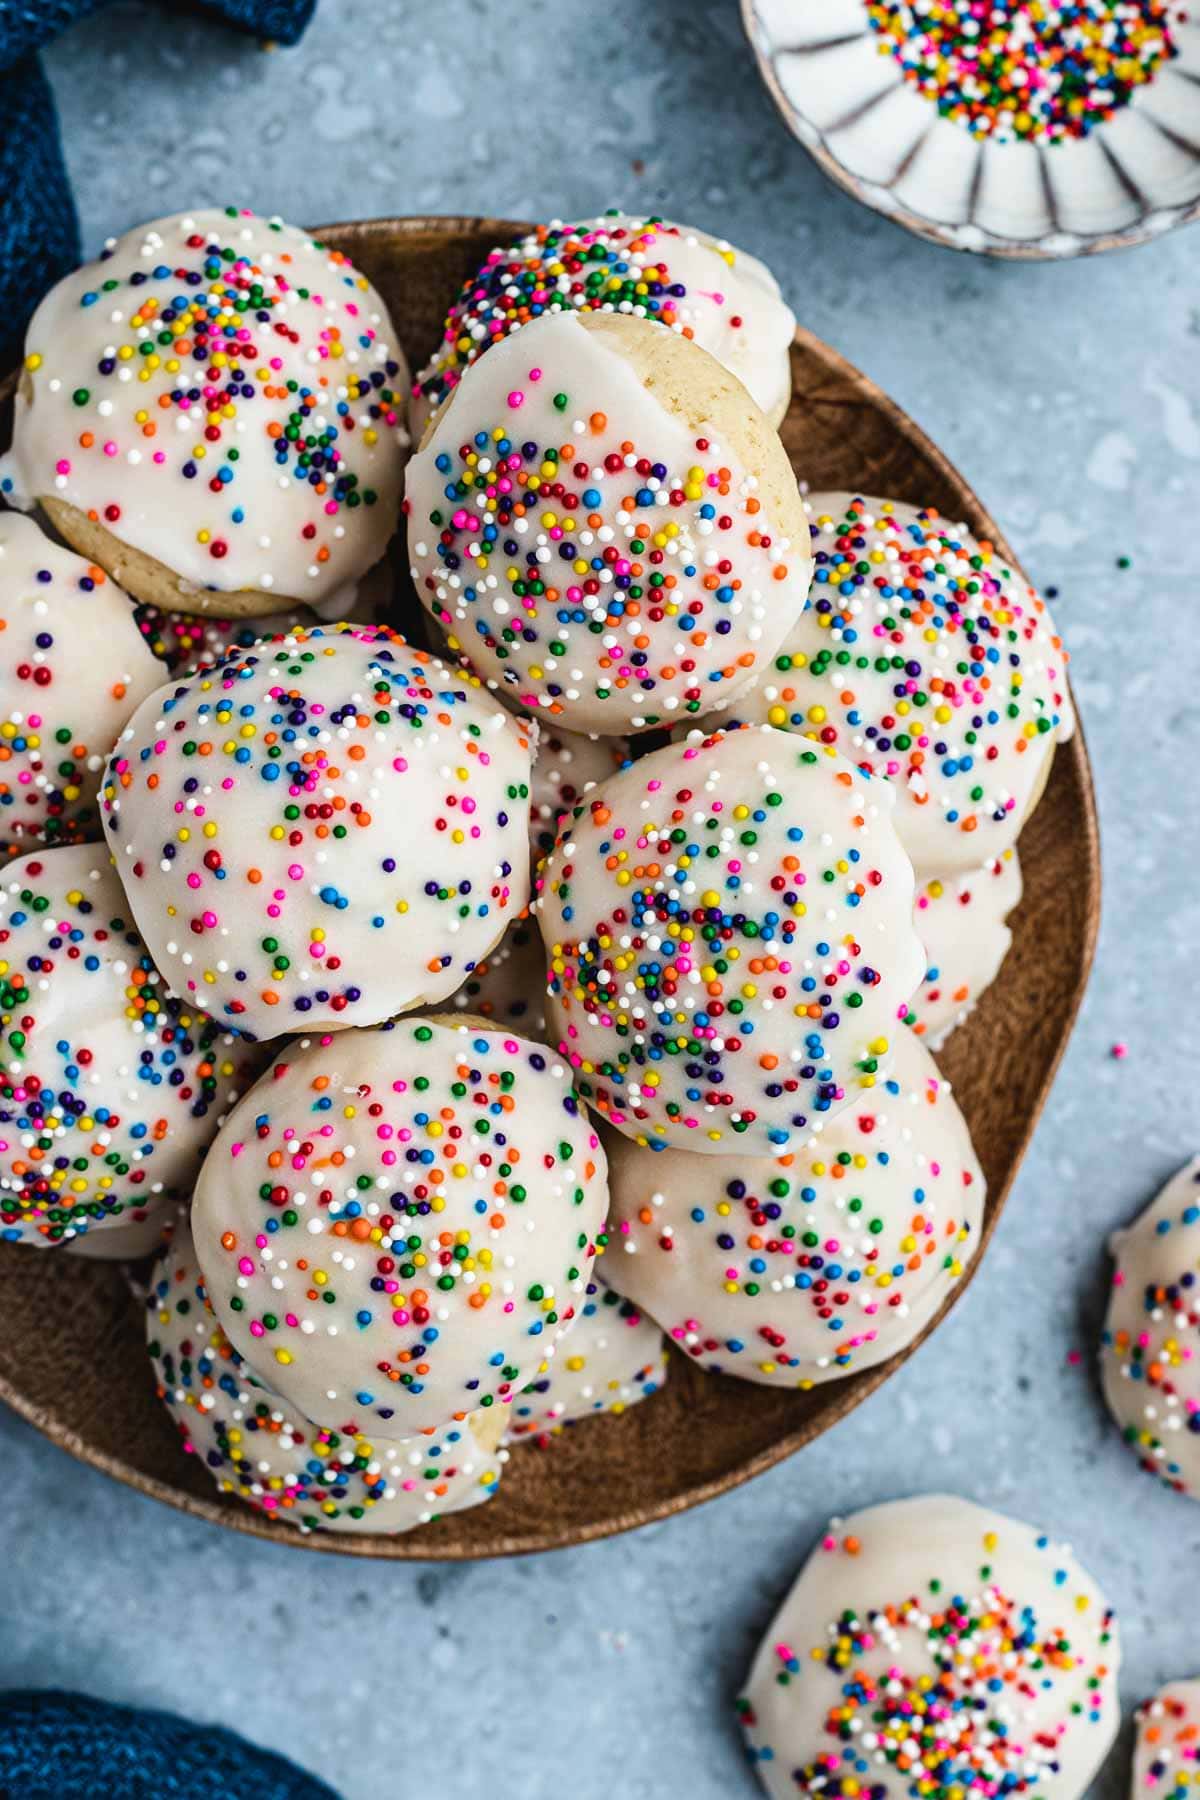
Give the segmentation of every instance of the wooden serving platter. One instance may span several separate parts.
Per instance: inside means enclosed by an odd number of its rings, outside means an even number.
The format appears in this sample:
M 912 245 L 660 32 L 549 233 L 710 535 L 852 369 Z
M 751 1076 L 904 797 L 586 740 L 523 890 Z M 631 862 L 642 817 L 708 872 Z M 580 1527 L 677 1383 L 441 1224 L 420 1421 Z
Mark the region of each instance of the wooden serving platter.
M 598 1418 L 567 1430 L 548 1447 L 517 1447 L 494 1501 L 406 1536 L 302 1535 L 231 1498 L 219 1498 L 205 1469 L 184 1452 L 174 1426 L 154 1395 L 141 1313 L 121 1268 L 69 1255 L 0 1244 L 0 1398 L 62 1448 L 141 1491 L 222 1526 L 320 1551 L 390 1559 L 470 1559 L 550 1549 L 614 1534 L 687 1509 L 755 1476 L 830 1429 L 887 1379 L 904 1359 L 798 1394 L 701 1373 L 675 1350 L 666 1388 L 619 1417 Z M 965 1112 L 989 1186 L 982 1242 L 958 1294 L 981 1263 L 1069 1036 L 1090 968 L 1099 913 L 1100 863 L 1091 773 L 1082 732 L 1056 754 L 1047 793 L 1020 841 L 1025 888 L 1004 973 L 940 1058 Z M 809 332 L 798 330 L 792 352 L 794 396 L 781 433 L 796 470 L 816 490 L 850 490 L 928 504 L 1008 549 L 984 506 L 934 444 L 875 384 Z M 431 349 L 456 286 L 493 244 L 518 235 L 520 225 L 496 219 L 431 217 L 378 220 L 332 226 L 320 234 L 352 255 L 381 289 L 415 368 Z M 8 442 L 13 377 L 0 388 L 0 442 Z

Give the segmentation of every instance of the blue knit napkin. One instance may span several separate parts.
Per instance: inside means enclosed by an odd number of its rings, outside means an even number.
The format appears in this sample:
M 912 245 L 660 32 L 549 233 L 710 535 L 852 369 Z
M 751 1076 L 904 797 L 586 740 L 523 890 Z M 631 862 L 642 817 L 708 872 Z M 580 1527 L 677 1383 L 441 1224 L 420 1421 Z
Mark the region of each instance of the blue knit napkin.
M 114 1705 L 62 1691 L 0 1693 L 0 1795 L 5 1800 L 339 1800 L 334 1790 L 279 1755 L 259 1749 L 235 1733 L 217 1726 L 196 1726 L 169 1712 Z
M 0 372 L 13 364 L 21 351 L 27 320 L 47 288 L 81 261 L 78 220 L 63 157 L 55 103 L 36 52 L 74 23 L 98 11 L 109 0 L 0 0 Z M 315 10 L 317 0 L 203 0 L 204 9 L 236 28 L 284 45 L 296 44 Z M 159 0 L 169 12 L 178 12 L 178 0 Z M 179 195 L 178 205 L 195 204 L 195 196 Z

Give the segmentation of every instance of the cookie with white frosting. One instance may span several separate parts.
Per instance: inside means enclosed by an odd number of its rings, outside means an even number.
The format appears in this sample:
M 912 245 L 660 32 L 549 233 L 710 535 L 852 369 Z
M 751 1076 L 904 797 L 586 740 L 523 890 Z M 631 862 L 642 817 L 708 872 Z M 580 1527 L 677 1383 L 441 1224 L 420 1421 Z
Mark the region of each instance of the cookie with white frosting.
M 383 299 L 347 257 L 295 227 L 230 206 L 163 218 L 128 232 L 50 290 L 30 321 L 11 450 L 0 469 L 0 493 L 18 507 L 40 502 L 67 543 L 102 566 L 137 599 L 166 609 L 259 615 L 319 603 L 366 572 L 380 557 L 394 526 L 408 441 L 404 421 L 409 374 Z
M 137 1231 L 129 1242 L 144 1243 L 140 1228 L 171 1201 L 189 1199 L 204 1154 L 226 1113 L 262 1067 L 262 1056 L 187 1002 L 172 997 L 134 926 L 126 897 L 102 847 L 83 845 L 32 853 L 6 867 L 0 881 L 0 1240 L 54 1249 L 104 1231 Z
M 399 1439 L 438 1425 L 455 1412 L 504 1405 L 532 1379 L 578 1316 L 607 1205 L 605 1156 L 565 1067 L 545 1047 L 479 1021 L 404 1018 L 380 1029 L 307 1038 L 283 1047 L 274 1065 L 230 1118 L 195 1191 L 193 1230 L 212 1305 L 235 1346 L 307 1417 L 336 1428 L 351 1415 L 377 1436 Z
M 707 1371 L 735 1375 L 760 1384 L 804 1389 L 872 1367 L 910 1345 L 954 1292 L 978 1245 L 986 1186 L 962 1113 L 929 1054 L 912 1034 L 901 1030 L 891 1071 L 869 1093 L 830 1122 L 819 1137 L 780 1159 L 705 1157 L 674 1149 L 655 1154 L 614 1133 L 606 1137 L 611 1198 L 605 1278 L 657 1320 L 675 1344 Z
M 52 542 L 32 519 L 3 511 L 0 524 L 0 844 L 15 852 L 102 835 L 96 802 L 104 760 L 131 712 L 161 681 L 161 671 L 139 636 L 127 597 L 97 565 Z
M 797 1147 L 875 1084 L 890 1062 L 900 1014 L 919 982 L 926 959 L 912 925 L 913 874 L 893 825 L 894 794 L 832 751 L 764 726 L 667 745 L 590 790 L 544 866 L 536 910 L 548 958 L 550 1040 L 569 1058 L 580 1091 L 598 1113 L 639 1143 L 744 1157 L 778 1155 Z
M 1101 1371 L 1106 1402 L 1127 1444 L 1144 1468 L 1176 1492 L 1200 1499 L 1200 1160 L 1199 1156 L 1181 1168 L 1131 1226 L 1113 1234 L 1109 1244 L 1115 1267 L 1101 1350 Z
M 630 316 L 587 312 L 541 317 L 498 343 L 457 385 L 408 468 L 405 499 L 410 565 L 418 598 L 448 634 L 451 648 L 514 704 L 574 732 L 615 735 L 687 720 L 733 698 L 765 671 L 806 601 L 811 566 L 807 523 L 791 466 L 775 431 L 734 378 L 694 342 Z
M 146 1302 L 147 1341 L 159 1395 L 177 1425 L 186 1450 L 201 1461 L 222 1493 L 235 1494 L 271 1519 L 306 1533 L 317 1530 L 398 1534 L 484 1502 L 495 1492 L 505 1456 L 499 1445 L 506 1409 L 470 1413 L 404 1442 L 375 1442 L 351 1420 L 336 1429 L 313 1425 L 261 1378 L 232 1345 L 213 1314 L 188 1227 L 183 1226 L 158 1266 Z
M 509 1439 L 550 1435 L 573 1423 L 602 1414 L 619 1414 L 658 1391 L 668 1377 L 668 1355 L 663 1333 L 649 1316 L 596 1279 L 590 1286 L 576 1325 L 541 1374 L 514 1400 L 508 1431 Z
M 709 234 L 658 218 L 613 212 L 577 224 L 554 222 L 537 226 L 514 242 L 491 249 L 481 266 L 468 277 L 447 316 L 438 350 L 413 381 L 413 429 L 418 440 L 427 420 L 460 382 L 466 369 L 497 342 L 547 313 L 602 311 L 640 318 L 662 325 L 702 346 L 740 381 L 773 425 L 782 420 L 791 394 L 790 350 L 796 323 L 770 270 L 758 259 Z
M 860 1800 L 955 1800 L 963 1794 L 1044 1795 L 1050 1800 L 1081 1800 L 1112 1743 L 1120 1720 L 1116 1679 L 1120 1658 L 1116 1621 L 1102 1590 L 1069 1549 L 1032 1526 L 950 1495 L 929 1495 L 868 1508 L 830 1524 L 770 1626 L 754 1660 L 739 1708 L 752 1767 L 771 1796 L 858 1796 Z
M 1074 717 L 1066 677 L 1067 657 L 1044 600 L 995 548 L 932 511 L 885 500 L 816 494 L 808 498 L 814 567 L 810 607 L 797 620 L 771 666 L 735 705 L 737 717 L 771 724 L 836 748 L 867 771 L 887 779 L 897 792 L 896 826 L 921 880 L 972 869 L 1012 846 L 1044 790 L 1056 744 L 1071 736 Z
M 232 653 L 222 663 L 158 690 L 133 716 L 110 758 L 102 799 L 109 842 L 138 925 L 171 986 L 239 1030 L 264 1039 L 304 1028 L 367 1025 L 454 992 L 529 900 L 528 812 L 532 738 L 529 728 L 454 671 L 386 630 L 342 625 L 301 630 Z
M 1131 1800 L 1195 1800 L 1200 1793 L 1200 1679 L 1172 1681 L 1138 1709 L 1136 1716 L 1137 1735 L 1130 1790 Z
M 913 923 L 926 951 L 927 971 L 907 1013 L 907 1021 L 932 1051 L 940 1049 L 955 1029 L 965 1021 L 996 978 L 1013 941 L 1007 920 L 1022 898 L 1022 880 L 1017 849 L 1010 849 L 976 870 L 928 880 L 918 890 Z

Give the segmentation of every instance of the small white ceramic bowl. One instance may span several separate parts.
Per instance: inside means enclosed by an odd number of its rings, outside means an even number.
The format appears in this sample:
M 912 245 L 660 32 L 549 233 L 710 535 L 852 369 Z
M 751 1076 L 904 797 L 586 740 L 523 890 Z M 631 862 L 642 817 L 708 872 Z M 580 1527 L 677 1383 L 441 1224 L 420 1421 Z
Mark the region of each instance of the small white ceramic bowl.
M 768 88 L 789 128 L 832 178 L 860 201 L 928 239 L 949 247 L 1007 257 L 1062 258 L 1137 244 L 1200 217 L 1200 25 L 1173 18 L 1170 24 L 1178 56 L 1162 63 L 1130 100 L 1084 138 L 1052 143 L 975 137 L 961 122 L 941 116 L 933 102 L 914 90 L 870 23 L 865 0 L 741 0 L 744 25 Z

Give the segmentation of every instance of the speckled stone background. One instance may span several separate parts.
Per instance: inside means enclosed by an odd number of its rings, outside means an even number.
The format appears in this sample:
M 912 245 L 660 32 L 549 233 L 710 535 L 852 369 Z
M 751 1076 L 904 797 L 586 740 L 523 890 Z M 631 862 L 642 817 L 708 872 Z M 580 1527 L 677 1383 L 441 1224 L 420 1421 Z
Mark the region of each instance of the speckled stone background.
M 1098 963 L 1073 1044 L 986 1266 L 942 1332 L 891 1383 L 825 1439 L 754 1484 L 684 1518 L 597 1546 L 509 1564 L 406 1568 L 314 1557 L 222 1533 L 140 1498 L 58 1453 L 10 1416 L 1 1417 L 0 1684 L 58 1684 L 214 1717 L 295 1755 L 356 1800 L 435 1791 L 451 1800 L 634 1800 L 752 1796 L 731 1705 L 753 1646 L 829 1512 L 939 1485 L 1044 1522 L 1102 1576 L 1123 1620 L 1126 1711 L 1164 1678 L 1200 1672 L 1200 1510 L 1142 1477 L 1105 1419 L 1092 1367 L 1107 1275 L 1103 1241 L 1200 1142 L 1195 944 L 1200 940 L 1197 488 L 1200 481 L 1200 229 L 1097 262 L 1003 267 L 933 249 L 863 211 L 827 185 L 773 116 L 743 44 L 734 0 L 526 0 L 515 10 L 484 0 L 327 0 L 302 48 L 270 55 L 169 5 L 113 7 L 60 43 L 50 58 L 89 251 L 108 233 L 185 205 L 235 201 L 309 222 L 407 211 L 580 216 L 618 202 L 700 223 L 770 259 L 800 317 L 890 390 L 956 461 L 1001 520 L 1038 583 L 1055 586 L 1100 795 L 1107 893 Z M 1127 1733 L 1096 1791 L 1108 1800 L 1127 1788 Z

